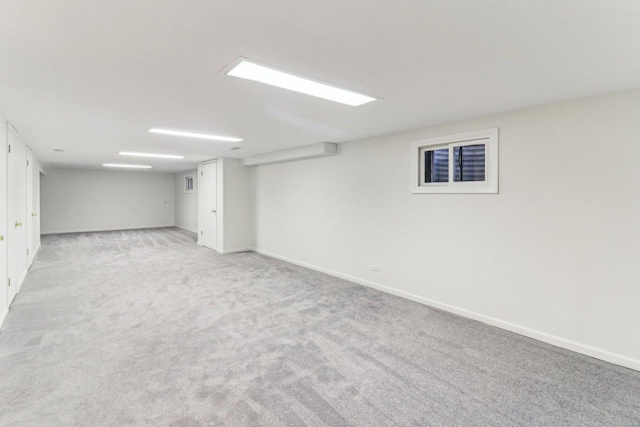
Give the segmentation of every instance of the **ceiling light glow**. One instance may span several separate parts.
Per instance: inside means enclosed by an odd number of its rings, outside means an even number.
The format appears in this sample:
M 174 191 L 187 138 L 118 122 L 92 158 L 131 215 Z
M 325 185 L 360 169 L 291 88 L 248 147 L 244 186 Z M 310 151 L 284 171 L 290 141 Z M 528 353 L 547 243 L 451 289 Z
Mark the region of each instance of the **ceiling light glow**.
M 241 58 L 237 64 L 234 64 L 230 70 L 225 72 L 226 75 L 247 79 L 317 97 L 333 101 L 352 106 L 358 106 L 376 100 L 376 98 L 351 91 L 339 88 L 303 77 L 248 61 L 247 59 Z
M 146 153 L 130 152 L 120 152 L 117 154 L 121 155 L 128 156 L 151 157 L 156 158 L 179 159 L 184 159 L 184 156 L 175 155 L 155 154 Z
M 140 168 L 147 169 L 151 168 L 151 166 L 143 165 L 121 164 L 111 164 L 107 163 L 102 165 L 102 166 L 107 167 L 127 168 Z
M 180 136 L 194 138 L 231 142 L 239 142 L 244 140 L 240 138 L 222 136 L 203 134 L 173 130 L 162 129 L 158 129 L 154 128 L 149 130 L 150 133 L 153 133 L 169 135 Z

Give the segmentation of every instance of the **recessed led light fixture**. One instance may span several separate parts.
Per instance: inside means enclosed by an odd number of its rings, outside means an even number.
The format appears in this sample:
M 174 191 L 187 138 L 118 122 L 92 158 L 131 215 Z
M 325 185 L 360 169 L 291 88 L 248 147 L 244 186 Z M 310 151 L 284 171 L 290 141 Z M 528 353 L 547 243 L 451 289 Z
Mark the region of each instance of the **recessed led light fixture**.
M 251 80 L 294 91 L 329 100 L 352 106 L 359 106 L 372 101 L 376 100 L 376 98 L 340 88 L 304 77 L 270 67 L 258 64 L 241 57 L 223 70 L 223 73 L 227 75 Z
M 149 129 L 149 133 L 154 133 L 170 135 L 187 137 L 221 141 L 232 142 L 239 142 L 244 139 L 231 137 L 213 135 L 203 134 L 173 130 L 159 129 Z
M 122 164 L 104 164 L 101 166 L 107 167 L 126 168 L 138 168 L 147 169 L 151 168 L 151 166 L 143 165 Z
M 185 157 L 183 156 L 175 155 L 153 154 L 148 153 L 128 152 L 120 152 L 117 154 L 127 156 L 149 157 L 157 158 L 178 159 L 182 159 Z

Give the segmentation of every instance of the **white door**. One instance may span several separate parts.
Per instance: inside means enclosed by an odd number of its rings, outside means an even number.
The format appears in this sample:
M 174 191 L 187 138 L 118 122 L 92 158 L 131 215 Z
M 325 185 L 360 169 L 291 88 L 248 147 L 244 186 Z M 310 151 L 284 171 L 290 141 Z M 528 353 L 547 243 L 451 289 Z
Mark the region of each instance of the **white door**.
M 8 236 L 7 197 L 7 154 L 8 148 L 3 134 L 0 138 L 0 163 L 0 179 L 0 323 L 8 307 L 8 273 L 7 269 L 8 243 Z
M 18 137 L 17 144 L 17 211 L 17 221 L 19 225 L 16 227 L 17 235 L 17 265 L 18 283 L 17 292 L 19 292 L 23 281 L 27 273 L 27 229 L 28 225 L 27 218 L 27 150 L 25 145 Z
M 34 166 L 32 170 L 34 175 L 33 182 L 33 214 L 34 218 L 33 225 L 33 243 L 30 245 L 33 251 L 33 255 L 35 258 L 35 253 L 41 245 L 40 224 L 40 185 L 41 175 L 40 168 Z
M 7 125 L 8 129 L 8 183 L 7 192 L 8 196 L 7 201 L 7 254 L 8 261 L 7 265 L 8 273 L 7 306 L 10 305 L 17 292 L 18 281 L 17 276 L 17 257 L 18 253 L 17 246 L 17 181 L 17 150 L 18 142 L 17 135 L 10 125 Z
M 199 242 L 204 246 L 213 249 L 217 249 L 217 229 L 216 224 L 217 220 L 216 173 L 216 162 L 202 165 L 199 169 L 199 180 L 198 184 L 199 202 Z
M 33 198 L 34 190 L 33 163 L 33 155 L 31 150 L 27 147 L 26 156 L 27 154 L 26 179 L 26 191 L 27 197 L 26 201 L 27 205 L 26 210 L 26 221 L 27 243 L 27 269 L 30 267 L 33 261 L 34 253 L 33 240 L 34 242 L 33 234 L 35 218 L 34 219 Z

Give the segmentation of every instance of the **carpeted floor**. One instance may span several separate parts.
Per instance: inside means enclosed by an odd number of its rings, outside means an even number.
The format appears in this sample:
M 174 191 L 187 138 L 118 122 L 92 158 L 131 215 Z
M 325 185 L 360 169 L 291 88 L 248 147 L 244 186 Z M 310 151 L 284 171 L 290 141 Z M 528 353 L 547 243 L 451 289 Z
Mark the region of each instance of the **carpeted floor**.
M 221 255 L 196 245 L 194 236 L 175 228 L 44 236 L 42 247 L 0 333 L 0 426 L 15 426 L 449 426 L 640 426 L 640 372 L 626 369 L 309 270 L 252 253 Z

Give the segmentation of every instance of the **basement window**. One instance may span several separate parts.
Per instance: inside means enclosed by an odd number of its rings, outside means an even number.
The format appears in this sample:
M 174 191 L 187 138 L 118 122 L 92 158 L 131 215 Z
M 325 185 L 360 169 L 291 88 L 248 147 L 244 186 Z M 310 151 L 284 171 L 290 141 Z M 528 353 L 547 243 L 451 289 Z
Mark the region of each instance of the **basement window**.
M 498 128 L 433 138 L 424 139 L 412 142 L 411 146 L 412 152 L 412 193 L 416 194 L 433 193 L 498 193 Z
M 185 176 L 185 193 L 193 193 L 194 188 L 193 183 L 194 183 L 193 178 L 193 176 Z

